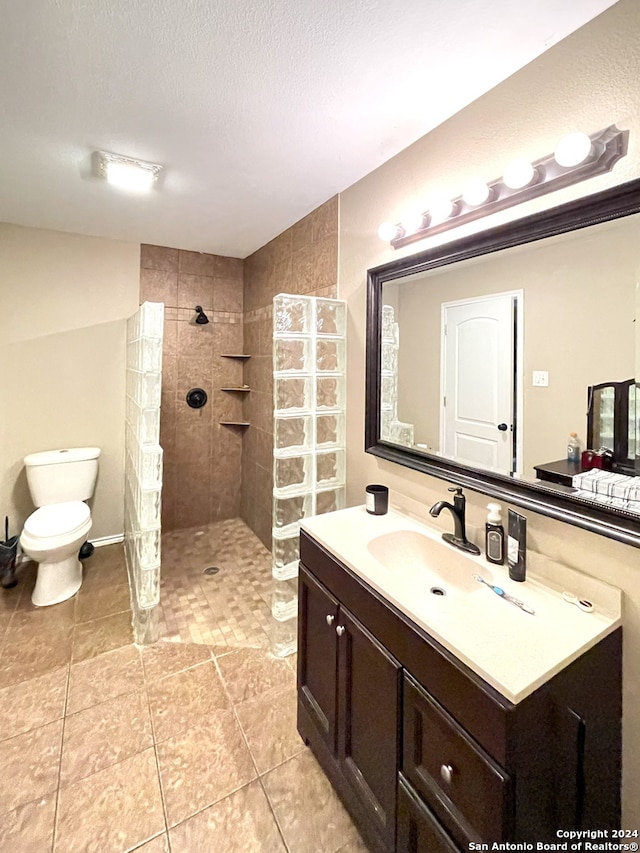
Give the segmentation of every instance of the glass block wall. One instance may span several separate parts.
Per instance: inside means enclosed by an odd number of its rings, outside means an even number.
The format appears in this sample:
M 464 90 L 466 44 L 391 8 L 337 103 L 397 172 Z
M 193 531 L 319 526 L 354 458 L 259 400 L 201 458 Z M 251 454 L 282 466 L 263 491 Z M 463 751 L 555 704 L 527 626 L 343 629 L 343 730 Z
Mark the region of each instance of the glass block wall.
M 164 315 L 164 303 L 144 302 L 127 323 L 126 415 L 125 436 L 125 499 L 124 504 L 125 550 L 131 593 L 133 615 L 134 641 L 138 643 L 150 643 L 157 639 L 155 609 L 159 601 L 161 544 L 161 528 L 162 450 L 159 444 L 162 354 Z
M 342 508 L 345 501 L 346 318 L 346 303 L 340 300 L 280 294 L 274 297 L 273 326 L 274 401 L 274 474 L 272 548 L 274 585 L 272 603 L 273 627 L 272 652 L 281 658 L 296 650 L 297 584 L 299 549 L 299 523 L 301 518 Z
M 399 325 L 395 318 L 395 312 L 392 305 L 383 305 L 382 312 L 381 392 L 381 434 L 383 438 L 394 443 L 412 447 L 415 441 L 414 434 L 414 425 L 399 421 L 397 416 L 398 398 L 398 361 L 399 339 Z

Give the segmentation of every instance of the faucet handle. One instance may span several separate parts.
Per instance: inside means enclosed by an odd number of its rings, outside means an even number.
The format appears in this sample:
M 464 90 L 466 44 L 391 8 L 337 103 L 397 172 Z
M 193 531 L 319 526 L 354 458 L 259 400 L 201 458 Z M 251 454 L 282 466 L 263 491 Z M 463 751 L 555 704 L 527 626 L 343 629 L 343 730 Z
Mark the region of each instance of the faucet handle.
M 447 489 L 449 492 L 453 492 L 457 495 L 463 495 L 463 491 L 462 487 L 451 487 Z

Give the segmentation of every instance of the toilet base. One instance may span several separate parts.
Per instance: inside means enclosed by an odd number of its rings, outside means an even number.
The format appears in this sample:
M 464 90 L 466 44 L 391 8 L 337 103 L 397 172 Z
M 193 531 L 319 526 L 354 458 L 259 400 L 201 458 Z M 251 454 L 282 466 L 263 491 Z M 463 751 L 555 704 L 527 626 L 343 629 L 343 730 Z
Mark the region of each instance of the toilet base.
M 41 607 L 59 603 L 75 595 L 81 587 L 83 578 L 83 567 L 75 552 L 72 556 L 57 562 L 43 562 L 38 565 L 36 583 L 31 598 L 33 605 Z

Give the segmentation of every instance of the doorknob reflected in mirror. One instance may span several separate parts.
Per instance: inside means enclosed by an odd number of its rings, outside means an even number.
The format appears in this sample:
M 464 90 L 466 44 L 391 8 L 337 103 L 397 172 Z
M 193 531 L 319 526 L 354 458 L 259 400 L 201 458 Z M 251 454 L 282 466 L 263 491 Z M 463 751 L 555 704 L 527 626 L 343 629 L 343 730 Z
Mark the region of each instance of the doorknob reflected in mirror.
M 328 614 L 326 617 L 326 621 L 327 625 L 331 626 L 333 623 L 335 619 L 336 618 L 332 615 Z
M 505 423 L 501 423 L 496 427 L 501 431 L 507 431 L 508 427 L 509 426 Z

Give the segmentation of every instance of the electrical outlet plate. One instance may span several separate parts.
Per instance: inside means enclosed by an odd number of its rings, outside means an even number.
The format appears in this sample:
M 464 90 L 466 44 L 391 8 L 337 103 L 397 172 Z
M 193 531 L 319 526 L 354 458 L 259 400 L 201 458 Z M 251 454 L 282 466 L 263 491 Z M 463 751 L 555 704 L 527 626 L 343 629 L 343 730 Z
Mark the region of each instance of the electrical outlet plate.
M 549 375 L 548 371 L 533 370 L 532 383 L 534 387 L 548 387 L 549 383 Z

